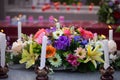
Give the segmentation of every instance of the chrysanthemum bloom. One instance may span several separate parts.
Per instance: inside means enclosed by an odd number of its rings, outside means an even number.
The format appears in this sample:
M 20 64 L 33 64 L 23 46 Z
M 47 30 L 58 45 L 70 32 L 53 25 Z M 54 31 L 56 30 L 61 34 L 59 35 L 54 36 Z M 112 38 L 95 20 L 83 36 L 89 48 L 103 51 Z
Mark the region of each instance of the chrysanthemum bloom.
M 14 55 L 17 55 L 22 52 L 22 49 L 24 45 L 22 41 L 21 40 L 17 40 L 19 41 L 13 43 L 12 46 L 12 50 Z
M 42 42 L 42 37 L 45 35 L 46 31 L 45 29 L 41 29 L 37 32 L 36 33 L 34 36 L 34 40 L 39 44 L 43 43 Z
M 59 37 L 63 35 L 63 31 L 62 30 L 58 30 L 54 32 L 53 33 L 53 37 L 54 39 L 58 39 Z
M 66 36 L 60 36 L 59 39 L 54 42 L 54 47 L 59 50 L 66 50 L 68 46 L 69 48 L 70 44 L 70 39 Z
M 113 52 L 117 51 L 117 45 L 115 41 L 111 40 L 109 40 L 108 42 L 109 52 L 111 53 L 115 53 Z
M 48 59 L 48 60 L 52 66 L 57 67 L 61 66 L 62 62 L 62 61 L 61 57 L 57 54 L 55 56 Z
M 78 57 L 72 54 L 69 54 L 66 59 L 67 59 L 67 60 L 71 65 L 75 67 L 78 66 L 79 66 L 80 62 L 77 61 Z
M 84 59 L 86 56 L 86 50 L 80 47 L 75 50 L 75 55 L 79 57 L 80 59 Z
M 56 50 L 52 45 L 48 45 L 46 49 L 46 58 L 49 58 L 54 56 L 56 52 Z

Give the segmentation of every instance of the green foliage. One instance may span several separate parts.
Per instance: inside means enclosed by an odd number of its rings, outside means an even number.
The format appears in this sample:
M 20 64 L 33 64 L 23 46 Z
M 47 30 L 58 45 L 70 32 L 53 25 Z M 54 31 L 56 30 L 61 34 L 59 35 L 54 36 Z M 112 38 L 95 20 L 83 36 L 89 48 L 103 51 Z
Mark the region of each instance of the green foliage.
M 102 22 L 109 24 L 114 24 L 115 22 L 115 20 L 113 16 L 113 12 L 112 7 L 109 6 L 107 2 L 104 2 L 100 7 L 99 11 L 98 12 L 99 17 L 99 21 Z
M 78 69 L 78 71 L 82 72 L 95 71 L 96 70 L 94 66 L 91 62 L 87 62 L 89 63 L 80 63 L 80 66 L 76 69 Z
M 115 69 L 120 70 L 120 57 L 113 62 L 112 61 L 112 65 Z
M 118 26 L 116 30 L 116 32 L 120 32 L 120 26 Z
M 70 51 L 71 49 L 71 52 L 74 52 L 74 50 L 78 49 L 76 48 L 80 46 L 78 42 L 75 42 L 73 39 L 69 48 Z

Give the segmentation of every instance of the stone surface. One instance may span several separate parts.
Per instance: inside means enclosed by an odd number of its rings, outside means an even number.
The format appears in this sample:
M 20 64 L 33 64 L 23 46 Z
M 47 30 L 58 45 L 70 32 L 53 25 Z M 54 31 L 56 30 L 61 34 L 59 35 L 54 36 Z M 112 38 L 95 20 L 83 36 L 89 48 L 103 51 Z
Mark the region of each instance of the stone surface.
M 73 72 L 63 72 L 60 71 L 56 72 L 54 74 L 50 74 L 49 76 L 49 80 L 100 80 L 100 78 L 101 74 L 98 72 L 89 72 L 85 73 Z M 33 70 L 29 70 L 21 69 L 16 70 L 14 69 L 10 69 L 10 71 L 8 73 L 9 77 L 6 79 L 0 79 L 3 80 L 37 80 L 35 79 L 37 75 L 35 73 Z M 120 71 L 115 71 L 114 75 L 112 76 L 114 76 L 114 80 L 119 80 L 120 78 Z

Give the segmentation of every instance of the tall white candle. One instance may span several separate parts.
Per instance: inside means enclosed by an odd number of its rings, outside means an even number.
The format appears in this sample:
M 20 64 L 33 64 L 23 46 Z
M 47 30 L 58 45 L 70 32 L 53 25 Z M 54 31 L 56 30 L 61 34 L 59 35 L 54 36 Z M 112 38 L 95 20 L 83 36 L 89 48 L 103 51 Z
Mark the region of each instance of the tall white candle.
M 94 33 L 94 40 L 96 43 L 97 39 L 97 33 Z
M 113 40 L 113 30 L 111 26 L 107 26 L 109 27 L 109 40 Z
M 43 69 L 45 67 L 46 59 L 46 52 L 47 40 L 48 39 L 47 36 L 43 36 L 42 41 L 42 48 L 40 62 L 41 60 L 40 65 L 40 67 L 38 68 Z
M 0 62 L 1 60 L 0 64 L 2 68 L 3 67 L 5 66 L 5 56 L 6 44 L 6 35 L 2 33 L 0 33 L 0 51 L 1 55 L 0 56 L 1 56 L 0 60 L 1 58 Z
M 103 44 L 104 56 L 105 61 L 104 65 L 104 69 L 106 69 L 110 66 L 109 59 L 109 53 L 108 44 L 108 40 L 103 40 Z
M 56 25 L 57 29 L 60 29 L 60 23 L 58 22 L 56 22 Z
M 18 39 L 22 40 L 21 39 L 21 35 L 22 29 L 21 31 L 22 27 L 22 24 L 20 20 L 18 18 Z

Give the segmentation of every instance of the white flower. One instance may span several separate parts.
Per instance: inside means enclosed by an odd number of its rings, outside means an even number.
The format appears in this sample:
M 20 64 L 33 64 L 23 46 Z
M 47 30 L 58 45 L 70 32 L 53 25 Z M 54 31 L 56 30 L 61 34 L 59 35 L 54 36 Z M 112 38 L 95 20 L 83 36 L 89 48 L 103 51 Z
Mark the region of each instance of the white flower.
M 112 54 L 110 54 L 110 59 L 114 61 L 117 59 L 117 56 Z
M 53 38 L 56 39 L 58 39 L 61 35 L 62 37 L 63 31 L 62 30 L 58 30 L 54 32 L 53 33 Z
M 95 45 L 97 46 L 97 45 L 101 46 L 99 48 L 100 51 L 103 51 L 103 44 L 101 40 L 100 40 L 98 41 L 97 41 Z
M 53 57 L 48 59 L 48 60 L 52 66 L 57 67 L 61 66 L 62 62 L 62 61 L 61 57 L 57 54 Z
M 17 42 L 14 42 L 12 45 L 12 51 L 14 55 L 17 55 L 22 52 L 23 44 L 23 42 L 21 40 L 17 40 Z
M 109 52 L 112 53 L 116 51 L 117 51 L 117 45 L 115 41 L 113 40 L 109 40 L 108 42 Z

